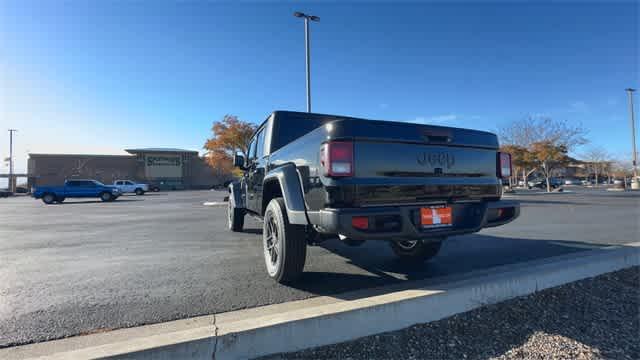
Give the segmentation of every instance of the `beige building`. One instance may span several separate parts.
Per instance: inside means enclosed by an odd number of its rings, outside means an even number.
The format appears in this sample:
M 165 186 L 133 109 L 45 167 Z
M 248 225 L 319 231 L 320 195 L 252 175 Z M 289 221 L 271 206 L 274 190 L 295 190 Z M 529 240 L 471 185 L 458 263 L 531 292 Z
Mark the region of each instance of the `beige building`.
M 168 148 L 125 149 L 130 155 L 46 154 L 29 154 L 28 165 L 28 178 L 29 186 L 60 185 L 67 179 L 78 178 L 97 180 L 110 185 L 115 179 L 128 179 L 156 185 L 163 189 L 190 189 L 207 188 L 220 184 L 226 180 L 216 176 L 203 158 L 199 157 L 196 151 Z

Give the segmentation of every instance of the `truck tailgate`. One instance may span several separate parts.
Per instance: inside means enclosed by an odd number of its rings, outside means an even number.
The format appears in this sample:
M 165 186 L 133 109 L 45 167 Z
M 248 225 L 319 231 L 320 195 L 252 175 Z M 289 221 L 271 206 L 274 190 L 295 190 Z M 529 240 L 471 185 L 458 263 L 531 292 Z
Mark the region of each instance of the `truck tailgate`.
M 353 198 L 355 206 L 368 206 L 445 201 L 476 200 L 499 197 L 501 193 L 501 182 L 496 176 L 496 150 L 489 147 L 477 147 L 434 144 L 403 143 L 372 140 L 355 140 L 354 144 L 355 184 Z

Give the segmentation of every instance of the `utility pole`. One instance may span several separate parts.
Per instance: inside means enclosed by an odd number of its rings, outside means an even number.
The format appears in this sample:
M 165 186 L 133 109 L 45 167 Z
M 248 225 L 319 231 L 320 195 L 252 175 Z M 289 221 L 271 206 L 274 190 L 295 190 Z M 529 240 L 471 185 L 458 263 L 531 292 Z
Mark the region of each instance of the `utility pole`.
M 640 189 L 640 185 L 638 177 L 637 166 L 637 155 L 635 133 L 635 120 L 633 100 L 633 93 L 636 90 L 632 88 L 628 88 L 624 90 L 626 90 L 628 94 L 631 126 L 632 144 L 632 158 L 633 174 L 633 178 L 631 184 L 631 189 Z
M 15 192 L 15 186 L 13 172 L 14 174 L 13 153 L 13 133 L 17 131 L 16 129 L 9 129 L 10 138 L 9 169 L 8 185 L 8 189 L 11 193 Z
M 305 30 L 305 37 L 306 59 L 306 90 L 307 108 L 307 112 L 311 112 L 311 98 L 310 81 L 311 83 L 310 74 L 310 39 L 309 20 L 314 21 L 318 21 L 321 19 L 319 17 L 305 14 L 301 12 L 295 12 L 294 15 L 295 17 L 304 18 Z

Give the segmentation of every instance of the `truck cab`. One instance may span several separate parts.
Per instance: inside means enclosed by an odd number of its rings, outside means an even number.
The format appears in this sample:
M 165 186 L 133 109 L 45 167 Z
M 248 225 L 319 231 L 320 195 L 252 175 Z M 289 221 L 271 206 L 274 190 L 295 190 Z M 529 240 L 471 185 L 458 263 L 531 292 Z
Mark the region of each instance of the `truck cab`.
M 45 204 L 61 203 L 67 198 L 98 198 L 104 202 L 116 200 L 121 194 L 120 190 L 113 186 L 105 185 L 98 181 L 87 179 L 71 179 L 65 181 L 64 186 L 50 186 L 36 187 L 33 192 L 32 196 L 36 199 L 41 199 Z
M 130 180 L 116 180 L 112 185 L 119 189 L 121 193 L 134 193 L 137 195 L 144 195 L 144 193 L 149 191 L 149 184 L 138 183 Z

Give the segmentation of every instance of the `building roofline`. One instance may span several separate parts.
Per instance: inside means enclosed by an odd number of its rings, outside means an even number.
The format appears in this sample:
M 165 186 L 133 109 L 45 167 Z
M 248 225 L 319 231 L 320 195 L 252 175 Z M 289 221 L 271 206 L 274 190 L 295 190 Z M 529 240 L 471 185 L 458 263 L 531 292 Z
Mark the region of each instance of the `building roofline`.
M 123 157 L 130 158 L 134 156 L 130 154 L 119 154 L 121 155 L 113 154 L 90 154 L 68 153 L 64 154 L 52 153 L 28 153 L 28 157 L 76 157 L 80 156 L 101 157 Z
M 137 148 L 135 149 L 125 149 L 125 151 L 132 154 L 143 153 L 193 153 L 197 154 L 198 152 L 199 151 L 185 149 L 171 148 Z

